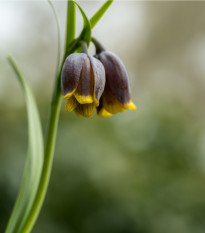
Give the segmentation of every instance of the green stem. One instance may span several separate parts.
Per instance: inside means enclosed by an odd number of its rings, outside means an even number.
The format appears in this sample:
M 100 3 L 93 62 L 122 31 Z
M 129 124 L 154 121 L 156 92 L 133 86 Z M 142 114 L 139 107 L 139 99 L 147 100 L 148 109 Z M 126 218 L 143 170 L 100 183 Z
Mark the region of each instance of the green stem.
M 91 39 L 94 44 L 96 48 L 96 54 L 98 54 L 104 51 L 105 51 L 105 49 L 102 45 L 97 39 L 93 38 Z
M 31 231 L 34 224 L 39 214 L 45 198 L 50 178 L 53 161 L 55 146 L 57 131 L 59 119 L 61 104 L 62 95 L 61 92 L 61 71 L 65 59 L 68 54 L 67 50 L 70 44 L 74 40 L 75 32 L 75 6 L 72 0 L 68 0 L 67 11 L 66 37 L 65 42 L 65 53 L 62 64 L 61 63 L 61 68 L 58 73 L 56 79 L 55 87 L 54 88 L 50 114 L 48 128 L 46 144 L 45 148 L 44 161 L 40 181 L 38 189 L 33 206 L 32 210 L 24 227 L 21 233 L 28 233 Z
M 32 229 L 39 214 L 45 198 L 50 178 L 53 161 L 55 146 L 58 125 L 60 112 L 61 102 L 62 97 L 61 90 L 61 71 L 65 60 L 68 55 L 76 50 L 79 46 L 80 37 L 74 41 L 75 35 L 75 4 L 78 6 L 88 26 L 93 28 L 106 11 L 113 1 L 114 0 L 108 0 L 91 19 L 91 22 L 88 21 L 81 8 L 72 0 L 68 0 L 67 9 L 66 33 L 64 57 L 61 66 L 58 66 L 55 85 L 53 93 L 52 101 L 47 134 L 45 150 L 43 166 L 42 170 L 39 184 L 37 192 L 32 209 L 24 226 L 21 233 L 29 233 Z M 88 38 L 88 42 L 90 42 L 90 38 L 91 34 L 89 29 L 85 38 Z M 60 61 L 60 55 L 58 55 L 58 61 Z M 85 33 L 83 30 L 82 35 Z M 59 31 L 59 25 L 58 27 L 58 33 Z M 53 9 L 52 3 L 50 2 Z M 57 19 L 58 26 L 59 24 Z
M 80 41 L 80 42 L 82 49 L 82 53 L 88 54 L 87 47 L 87 45 L 85 41 Z
M 56 137 L 59 118 L 60 109 L 61 105 L 61 93 L 59 93 L 56 97 L 56 101 L 52 104 L 48 128 L 47 139 L 46 145 L 45 152 L 44 162 L 42 170 L 41 177 L 37 194 L 35 200 L 34 205 L 30 214 L 29 218 L 22 231 L 22 233 L 29 233 L 31 230 L 38 216 L 45 198 L 50 177 L 53 159 L 55 146 Z
M 70 44 L 73 40 L 75 37 L 75 26 L 74 27 L 73 23 L 75 24 L 75 5 L 73 0 L 68 0 L 67 5 L 67 14 L 66 31 L 66 35 L 65 46 L 65 50 L 66 52 Z

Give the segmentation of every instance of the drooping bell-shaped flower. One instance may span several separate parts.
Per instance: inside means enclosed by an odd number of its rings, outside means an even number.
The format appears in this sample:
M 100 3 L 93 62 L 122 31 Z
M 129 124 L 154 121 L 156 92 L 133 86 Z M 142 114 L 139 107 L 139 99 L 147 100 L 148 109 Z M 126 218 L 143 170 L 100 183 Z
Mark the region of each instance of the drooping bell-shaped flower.
M 91 117 L 96 109 L 99 105 L 99 101 L 104 89 L 105 85 L 105 71 L 103 66 L 101 62 L 95 58 L 85 53 L 74 53 L 67 57 L 63 66 L 61 77 L 61 84 L 62 92 L 64 97 L 67 101 L 66 106 L 66 111 L 70 112 L 74 110 L 76 114 L 82 116 L 87 117 Z
M 95 39 L 94 42 L 96 46 L 96 50 L 97 54 L 94 56 L 101 61 L 105 69 L 106 77 L 106 81 L 105 88 L 100 101 L 100 105 L 97 109 L 99 115 L 103 117 L 107 117 L 113 114 L 124 111 L 128 109 L 132 110 L 136 110 L 136 107 L 132 101 L 131 98 L 128 76 L 126 69 L 124 65 L 119 57 L 113 53 L 108 51 L 105 51 L 99 43 Z

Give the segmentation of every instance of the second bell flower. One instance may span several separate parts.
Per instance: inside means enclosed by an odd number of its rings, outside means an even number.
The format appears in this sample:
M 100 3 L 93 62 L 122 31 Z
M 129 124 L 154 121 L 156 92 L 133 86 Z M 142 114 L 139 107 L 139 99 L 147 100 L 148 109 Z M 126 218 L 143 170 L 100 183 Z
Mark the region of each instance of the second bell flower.
M 98 108 L 98 115 L 105 117 L 111 116 L 113 114 L 120 112 L 122 112 L 128 109 L 132 110 L 136 110 L 136 106 L 134 104 L 131 99 L 131 95 L 130 90 L 128 76 L 126 69 L 124 65 L 118 56 L 111 52 L 107 51 L 103 51 L 103 48 L 95 57 L 101 61 L 104 66 L 106 74 L 106 82 L 105 89 L 102 96 L 100 101 L 100 105 Z
M 95 108 L 99 106 L 99 101 L 104 89 L 105 85 L 105 71 L 103 66 L 101 62 L 95 58 L 85 53 L 75 53 L 68 56 L 65 61 L 62 71 L 61 78 L 61 84 L 62 92 L 64 97 L 67 101 L 66 106 L 66 111 L 70 112 L 74 110 L 78 116 L 91 117 L 95 110 Z

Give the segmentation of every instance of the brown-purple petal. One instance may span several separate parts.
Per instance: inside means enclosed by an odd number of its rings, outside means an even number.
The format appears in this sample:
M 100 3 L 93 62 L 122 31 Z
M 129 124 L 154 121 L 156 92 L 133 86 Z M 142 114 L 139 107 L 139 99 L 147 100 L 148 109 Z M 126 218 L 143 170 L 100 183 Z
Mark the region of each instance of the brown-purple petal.
M 76 91 L 78 95 L 85 96 L 92 96 L 93 84 L 92 85 L 91 74 L 91 68 L 90 61 L 88 57 L 88 55 L 86 55 L 86 57 L 82 66 L 80 77 L 79 83 Z
M 130 96 L 130 90 L 129 86 L 128 75 L 126 69 L 124 65 L 118 56 L 113 53 L 108 51 L 104 51 L 99 54 L 96 55 L 96 58 L 100 60 L 103 64 L 105 69 L 106 77 L 106 86 L 105 88 L 112 93 L 112 94 L 121 104 L 125 104 L 129 102 L 131 97 Z
M 63 95 L 65 96 L 70 93 L 73 92 L 74 89 L 76 89 L 79 81 L 80 75 L 82 68 L 84 62 L 87 57 L 87 55 L 82 53 L 76 53 L 69 55 L 66 59 L 64 64 L 63 67 L 61 75 L 61 86 Z
M 92 72 L 94 80 L 94 90 L 95 98 L 96 98 L 98 102 L 104 90 L 105 84 L 105 70 L 103 65 L 100 61 L 95 58 L 91 56 L 89 56 L 90 62 L 91 62 Z

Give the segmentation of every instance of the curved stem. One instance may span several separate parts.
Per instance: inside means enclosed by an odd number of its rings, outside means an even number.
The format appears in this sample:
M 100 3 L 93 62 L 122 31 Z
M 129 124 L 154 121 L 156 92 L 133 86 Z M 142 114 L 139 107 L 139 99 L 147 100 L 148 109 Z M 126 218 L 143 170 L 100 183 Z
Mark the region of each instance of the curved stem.
M 98 54 L 104 51 L 105 51 L 105 49 L 100 42 L 96 39 L 92 37 L 91 41 L 92 41 L 96 48 L 96 54 Z
M 85 41 L 80 41 L 80 42 L 82 49 L 82 53 L 88 54 L 87 47 L 87 45 Z
M 78 39 L 74 40 L 75 36 L 75 4 L 77 5 L 81 12 L 88 26 L 90 27 L 90 23 L 82 10 L 79 6 L 74 0 L 68 0 L 67 9 L 66 37 L 65 40 L 64 57 L 61 66 L 58 66 L 56 77 L 56 82 L 54 88 L 52 100 L 49 120 L 48 129 L 46 140 L 46 145 L 44 155 L 44 159 L 43 166 L 41 174 L 40 181 L 37 192 L 32 209 L 24 226 L 21 233 L 29 233 L 31 230 L 40 212 L 43 202 L 45 198 L 50 178 L 53 161 L 55 146 L 58 125 L 59 119 L 62 95 L 61 92 L 61 71 L 64 62 L 66 58 L 69 54 L 73 52 L 79 47 L 79 43 L 81 36 Z M 91 27 L 93 28 L 114 0 L 108 0 L 91 19 Z M 105 49 L 93 38 L 93 43 L 99 48 L 99 52 Z M 87 36 L 89 42 L 90 40 L 90 32 L 88 29 Z M 58 61 L 61 60 L 59 56 Z M 85 33 L 83 30 L 82 35 Z
M 67 56 L 71 53 L 75 51 L 80 47 L 79 42 L 83 39 L 89 44 L 91 37 L 91 28 L 93 28 L 106 11 L 113 1 L 114 0 L 107 0 L 106 2 L 91 19 L 90 22 L 87 17 L 79 5 L 73 0 L 67 0 L 67 13 L 66 34 L 64 54 L 63 60 L 60 66 L 60 31 L 59 22 L 52 2 L 48 0 L 54 12 L 57 24 L 58 34 L 58 53 L 56 78 L 51 105 L 47 135 L 46 140 L 46 144 L 44 154 L 44 158 L 42 170 L 38 172 L 34 172 L 34 175 L 37 174 L 40 176 L 40 181 L 37 183 L 35 191 L 36 191 L 33 197 L 32 202 L 29 207 L 29 211 L 26 216 L 26 220 L 21 224 L 23 225 L 18 225 L 15 229 L 8 232 L 17 233 L 30 233 L 39 214 L 45 198 L 50 178 L 53 161 L 55 146 L 58 125 L 60 112 L 62 95 L 61 92 L 61 71 L 65 60 Z M 84 28 L 79 37 L 74 40 L 75 36 L 75 5 L 77 5 L 83 17 L 84 21 Z M 103 49 L 98 43 L 94 38 L 93 41 L 97 46 L 98 44 L 99 49 Z M 83 50 L 86 50 L 85 44 Z M 43 148 L 42 153 L 43 155 Z
M 34 204 L 28 220 L 27 223 L 22 231 L 22 233 L 29 233 L 31 230 L 37 218 L 43 203 L 47 189 L 50 177 L 53 159 L 57 130 L 58 123 L 61 103 L 61 93 L 59 93 L 54 104 L 52 104 L 49 122 L 45 152 L 44 162 L 42 170 L 40 182 Z

